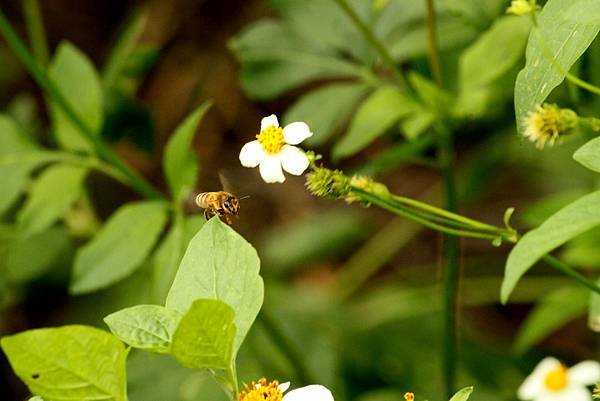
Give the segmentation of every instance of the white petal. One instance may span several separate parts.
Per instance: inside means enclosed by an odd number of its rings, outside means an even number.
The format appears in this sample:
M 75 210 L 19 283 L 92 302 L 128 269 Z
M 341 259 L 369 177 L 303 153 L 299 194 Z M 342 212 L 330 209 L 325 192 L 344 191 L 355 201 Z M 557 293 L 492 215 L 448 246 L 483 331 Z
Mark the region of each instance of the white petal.
M 261 123 L 261 131 L 272 126 L 279 127 L 279 123 L 277 118 L 274 114 L 270 114 L 272 115 L 262 118 Z
M 308 168 L 309 164 L 309 160 L 305 153 L 300 149 L 294 146 L 288 145 L 284 145 L 279 153 L 279 157 L 284 170 L 291 174 L 296 175 L 300 175 Z
M 261 144 L 256 140 L 245 144 L 242 148 L 239 155 L 239 159 L 242 165 L 245 167 L 253 168 L 260 164 L 261 161 L 267 156 L 263 149 Z
M 290 381 L 279 384 L 278 389 L 283 393 L 288 390 L 290 386 Z
M 565 390 L 557 392 L 546 392 L 538 397 L 535 401 L 593 401 L 590 392 L 585 387 L 579 386 L 568 386 Z
M 600 381 L 600 363 L 596 362 L 597 361 L 587 360 L 579 363 L 571 367 L 568 371 L 569 383 L 579 384 L 583 386 L 594 384 Z
M 294 122 L 289 124 L 283 128 L 283 133 L 286 143 L 293 145 L 297 145 L 309 137 L 311 137 L 313 134 L 307 124 L 303 122 Z
M 321 385 L 311 385 L 295 389 L 284 395 L 282 401 L 334 401 L 332 393 L 325 387 Z
M 518 398 L 522 400 L 532 400 L 539 396 L 544 390 L 544 379 L 549 372 L 561 366 L 560 362 L 556 359 L 551 357 L 547 357 L 540 362 L 519 388 L 517 392 Z
M 259 168 L 261 176 L 266 183 L 274 183 L 278 182 L 281 183 L 285 181 L 285 178 L 281 166 L 281 162 L 278 155 L 268 155 L 260 162 L 260 166 Z

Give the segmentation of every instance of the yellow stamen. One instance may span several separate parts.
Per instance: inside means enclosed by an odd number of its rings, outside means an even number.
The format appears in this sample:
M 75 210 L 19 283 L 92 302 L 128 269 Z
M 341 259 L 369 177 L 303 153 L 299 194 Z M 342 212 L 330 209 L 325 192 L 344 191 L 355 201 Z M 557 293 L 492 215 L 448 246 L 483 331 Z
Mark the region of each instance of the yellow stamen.
M 245 388 L 240 395 L 240 401 L 281 401 L 283 396 L 282 392 L 279 389 L 279 383 L 276 379 L 268 383 L 265 378 L 261 378 L 257 383 L 253 381 L 250 386 L 244 384 Z
M 568 371 L 566 367 L 561 364 L 561 365 L 547 374 L 544 379 L 544 384 L 549 390 L 554 391 L 560 391 L 564 389 L 567 385 L 568 381 Z
M 285 141 L 282 128 L 271 125 L 270 126 L 261 131 L 256 137 L 259 142 L 262 146 L 264 150 L 267 154 L 274 154 L 278 153 L 286 142 Z
M 406 392 L 404 395 L 404 399 L 407 401 L 414 401 L 414 393 L 410 392 Z

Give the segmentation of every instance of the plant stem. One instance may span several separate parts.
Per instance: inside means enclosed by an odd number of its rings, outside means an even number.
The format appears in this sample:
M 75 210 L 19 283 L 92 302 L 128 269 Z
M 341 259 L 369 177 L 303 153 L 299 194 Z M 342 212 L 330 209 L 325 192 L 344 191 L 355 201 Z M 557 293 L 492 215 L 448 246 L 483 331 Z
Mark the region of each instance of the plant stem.
M 275 318 L 270 313 L 264 305 L 261 312 L 258 316 L 257 321 L 261 323 L 273 342 L 286 356 L 291 365 L 293 366 L 296 372 L 298 379 L 305 384 L 313 383 L 313 381 L 308 368 L 304 361 L 303 354 L 296 345 L 279 326 Z
M 406 89 L 410 88 L 407 81 L 402 72 L 398 68 L 395 61 L 394 61 L 389 52 L 382 42 L 378 39 L 369 27 L 362 21 L 360 17 L 349 4 L 347 0 L 335 0 L 336 2 L 343 10 L 356 26 L 366 39 L 374 48 L 379 54 L 383 62 L 389 67 L 398 83 Z
M 149 198 L 163 198 L 162 194 L 143 178 L 135 172 L 122 160 L 115 154 L 109 146 L 105 144 L 79 116 L 71 106 L 55 84 L 48 76 L 43 68 L 42 69 L 31 55 L 10 24 L 2 12 L 0 10 L 0 31 L 26 68 L 36 81 L 62 110 L 87 139 L 92 143 L 97 153 L 101 158 L 115 167 L 126 177 L 128 185 L 140 193 Z
M 566 264 L 558 259 L 548 254 L 544 256 L 543 255 L 542 260 L 555 269 L 573 279 L 585 287 L 598 294 L 600 294 L 600 287 L 593 282 L 589 280 Z
M 439 57 L 439 50 L 437 34 L 437 30 L 435 9 L 433 4 L 433 0 L 426 0 L 427 8 L 428 45 L 428 54 L 429 64 L 434 78 L 437 84 L 441 87 L 442 83 L 441 65 Z
M 38 0 L 24 0 L 22 4 L 23 6 L 23 12 L 26 23 L 27 30 L 30 43 L 33 54 L 38 63 L 44 66 L 48 64 L 49 54 L 48 47 L 41 13 Z

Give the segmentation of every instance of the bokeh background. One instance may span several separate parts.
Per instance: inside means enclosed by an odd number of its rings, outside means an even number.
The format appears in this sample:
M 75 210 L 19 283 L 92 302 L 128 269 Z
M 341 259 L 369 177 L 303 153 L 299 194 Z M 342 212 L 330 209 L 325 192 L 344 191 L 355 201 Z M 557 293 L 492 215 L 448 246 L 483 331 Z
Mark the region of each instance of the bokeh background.
M 240 0 L 161 0 L 139 1 L 42 0 L 41 7 L 51 52 L 65 39 L 87 54 L 97 67 L 102 66 L 121 31 L 142 12 L 144 16 L 129 87 L 109 101 L 103 136 L 125 161 L 160 188 L 165 189 L 160 163 L 165 144 L 176 125 L 206 98 L 214 102 L 199 128 L 193 145 L 202 165 L 197 191 L 226 189 L 249 199 L 243 200 L 239 218 L 233 226 L 259 250 L 266 287 L 265 305 L 242 350 L 239 375 L 246 383 L 263 376 L 293 381 L 293 386 L 316 382 L 330 386 L 339 400 L 401 400 L 405 391 L 413 390 L 419 399 L 442 400 L 441 235 L 376 209 L 315 198 L 305 190 L 303 177 L 291 177 L 282 185 L 265 185 L 256 170 L 242 169 L 237 158 L 240 148 L 258 133 L 261 118 L 272 113 L 281 116 L 303 95 L 338 78 L 307 79 L 271 95 L 252 91 L 252 69 L 236 58 L 234 42 L 251 24 L 263 19 L 295 18 L 294 1 Z M 517 385 L 541 357 L 552 354 L 570 363 L 598 357 L 598 338 L 587 326 L 587 293 L 541 265 L 521 282 L 508 306 L 499 305 L 499 288 L 509 247 L 473 240 L 461 240 L 458 379 L 460 386 L 475 385 L 474 400 L 514 400 Z M 456 160 L 461 213 L 500 226 L 505 208 L 516 207 L 513 224 L 522 231 L 535 226 L 560 206 L 597 187 L 597 178 L 573 161 L 570 154 L 587 138 L 585 132 L 555 148 L 540 150 L 516 136 L 512 99 L 514 77 L 523 64 L 524 43 L 514 67 L 493 84 L 495 98 L 484 111 L 456 128 Z M 17 244 L 0 237 L 0 335 L 33 328 L 78 323 L 104 327 L 103 316 L 128 305 L 154 302 L 148 290 L 148 274 L 145 268 L 109 289 L 83 296 L 69 296 L 67 289 L 74 252 L 86 240 L 72 234 L 69 224 L 59 223 L 50 234 Z M 368 171 L 397 193 L 443 206 L 440 173 L 432 162 L 436 154 L 430 145 L 405 153 L 389 151 L 410 142 L 400 128 L 391 130 L 351 157 L 332 160 L 331 148 L 343 134 L 352 111 L 350 107 L 339 118 L 329 137 L 309 145 L 323 155 L 325 165 L 350 171 Z M 222 395 L 207 375 L 180 368 L 170 357 L 133 351 L 128 364 L 130 400 L 218 400 Z M 440 30 L 445 81 L 450 91 L 458 90 L 458 58 L 503 14 L 507 2 L 497 0 L 475 1 L 437 1 L 443 26 Z M 36 140 L 48 147 L 56 147 L 48 129 L 49 119 L 42 92 L 0 38 L 0 109 L 16 118 Z M 426 55 L 423 2 L 410 0 L 370 1 L 354 2 L 381 10 L 386 19 L 397 23 L 388 35 L 401 67 L 431 77 Z M 139 196 L 104 176 L 92 174 L 85 183 L 98 221 L 105 219 L 119 206 Z M 561 250 L 564 259 L 588 272 L 599 266 L 600 232 L 593 232 Z M 27 391 L 0 356 L 0 386 L 3 400 L 25 400 Z M 561 87 L 552 96 L 589 111 L 598 110 L 596 101 L 573 88 Z M 21 1 L 1 0 L 0 7 L 22 36 L 26 36 Z M 577 67 L 584 76 L 597 78 L 600 44 L 597 40 Z M 3 227 L 9 231 L 14 219 L 14 209 L 3 216 Z M 385 79 L 390 73 L 374 68 Z M 191 205 L 189 213 L 200 213 Z

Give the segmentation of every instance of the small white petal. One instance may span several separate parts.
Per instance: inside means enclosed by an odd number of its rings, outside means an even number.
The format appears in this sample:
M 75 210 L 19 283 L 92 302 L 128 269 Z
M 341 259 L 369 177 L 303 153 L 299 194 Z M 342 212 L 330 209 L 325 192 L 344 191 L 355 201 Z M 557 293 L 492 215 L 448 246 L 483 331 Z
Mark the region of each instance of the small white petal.
M 537 397 L 535 401 L 593 401 L 590 392 L 585 387 L 577 386 L 569 386 L 565 390 L 557 392 L 546 392 Z
M 288 145 L 284 145 L 281 150 L 279 154 L 280 159 L 284 170 L 291 174 L 296 175 L 300 175 L 308 168 L 309 164 L 309 160 L 305 153 L 300 149 L 294 146 Z
M 551 357 L 547 357 L 540 362 L 519 388 L 517 392 L 518 398 L 522 400 L 532 400 L 539 396 L 544 390 L 544 380 L 547 374 L 553 370 L 561 366 L 561 363 L 556 359 Z
M 285 177 L 283 173 L 280 160 L 278 155 L 268 155 L 260 162 L 260 166 L 259 168 L 261 176 L 266 183 L 281 183 L 285 181 Z
M 600 363 L 596 362 L 597 361 L 587 360 L 579 363 L 571 367 L 568 371 L 569 383 L 579 384 L 583 386 L 594 384 L 600 381 Z
M 278 389 L 283 393 L 288 390 L 290 386 L 290 381 L 279 384 Z
M 311 385 L 295 389 L 284 395 L 282 401 L 334 401 L 332 393 L 325 387 L 321 385 Z
M 303 122 L 294 122 L 289 124 L 283 128 L 283 133 L 286 143 L 293 145 L 297 145 L 309 137 L 311 137 L 313 134 L 307 124 Z
M 261 144 L 256 140 L 245 144 L 242 148 L 239 155 L 239 159 L 241 163 L 244 167 L 252 168 L 258 166 L 263 159 L 267 156 L 263 149 Z
M 270 114 L 272 115 L 262 118 L 261 123 L 261 131 L 265 130 L 271 126 L 279 127 L 279 123 L 277 118 L 274 114 Z

